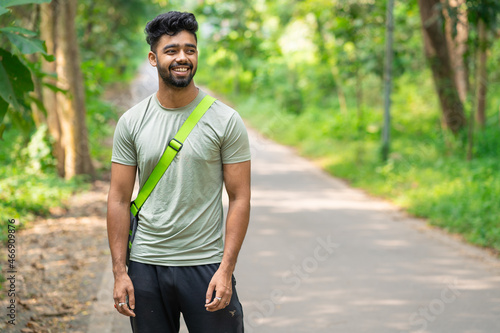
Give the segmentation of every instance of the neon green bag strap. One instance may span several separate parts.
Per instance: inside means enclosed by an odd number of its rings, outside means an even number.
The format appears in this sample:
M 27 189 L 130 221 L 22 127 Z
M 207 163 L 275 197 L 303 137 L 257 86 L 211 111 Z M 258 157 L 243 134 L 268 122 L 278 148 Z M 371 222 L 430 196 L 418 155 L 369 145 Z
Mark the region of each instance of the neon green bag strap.
M 136 215 L 159 181 L 177 154 L 182 148 L 184 142 L 192 130 L 201 118 L 215 101 L 216 99 L 208 95 L 207 94 L 188 117 L 175 136 L 169 143 L 166 149 L 158 163 L 145 183 L 138 194 L 137 198 L 132 202 L 131 211 L 135 217 Z

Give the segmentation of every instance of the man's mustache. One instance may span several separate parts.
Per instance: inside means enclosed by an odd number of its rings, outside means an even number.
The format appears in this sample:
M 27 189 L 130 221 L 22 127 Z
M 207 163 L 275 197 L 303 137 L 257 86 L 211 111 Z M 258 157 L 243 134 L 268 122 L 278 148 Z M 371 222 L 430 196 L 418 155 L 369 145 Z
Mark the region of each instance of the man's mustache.
M 170 69 L 174 68 L 173 67 L 183 66 L 187 66 L 190 68 L 188 69 L 193 69 L 193 65 L 189 63 L 184 64 L 174 63 L 170 65 L 169 68 Z

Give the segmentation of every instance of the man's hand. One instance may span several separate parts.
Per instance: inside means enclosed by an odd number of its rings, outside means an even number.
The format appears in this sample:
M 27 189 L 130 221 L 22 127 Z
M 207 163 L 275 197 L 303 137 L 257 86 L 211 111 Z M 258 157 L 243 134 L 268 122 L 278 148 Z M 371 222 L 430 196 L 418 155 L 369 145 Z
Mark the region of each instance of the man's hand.
M 232 273 L 228 271 L 224 271 L 219 268 L 215 273 L 210 282 L 207 290 L 206 297 L 206 305 L 205 303 L 206 310 L 212 312 L 220 310 L 226 307 L 230 303 L 232 295 Z M 213 296 L 215 290 L 215 297 Z
M 135 313 L 133 311 L 135 308 L 135 303 L 134 288 L 132 282 L 127 274 L 125 273 L 118 276 L 115 276 L 115 280 L 113 296 L 115 302 L 115 306 L 118 311 L 123 315 L 131 317 L 135 317 Z

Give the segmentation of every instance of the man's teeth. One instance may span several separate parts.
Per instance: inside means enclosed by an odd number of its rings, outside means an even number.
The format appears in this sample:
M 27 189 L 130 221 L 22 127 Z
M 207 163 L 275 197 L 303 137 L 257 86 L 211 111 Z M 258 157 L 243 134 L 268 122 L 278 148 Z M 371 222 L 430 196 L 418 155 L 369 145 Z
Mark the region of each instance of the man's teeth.
M 175 71 L 180 72 L 185 72 L 189 69 L 187 68 L 174 68 Z

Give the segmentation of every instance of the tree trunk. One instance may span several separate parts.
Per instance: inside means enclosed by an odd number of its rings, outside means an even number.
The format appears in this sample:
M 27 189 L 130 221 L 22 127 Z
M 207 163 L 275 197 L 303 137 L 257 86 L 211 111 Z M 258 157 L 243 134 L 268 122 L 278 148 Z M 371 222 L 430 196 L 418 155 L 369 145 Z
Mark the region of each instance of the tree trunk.
M 464 113 L 463 104 L 460 99 L 454 73 L 450 59 L 450 54 L 447 45 L 445 34 L 440 23 L 442 20 L 442 12 L 438 11 L 440 0 L 419 0 L 420 13 L 422 25 L 425 53 L 431 67 L 434 81 L 440 102 L 446 126 L 455 134 L 465 127 L 466 121 Z
M 467 51 L 468 29 L 469 31 L 466 4 L 466 0 L 441 0 L 444 6 L 443 11 L 445 19 L 445 29 L 447 46 L 449 50 L 451 64 L 454 72 L 454 77 L 460 99 L 461 99 L 462 103 L 465 103 L 469 89 L 469 80 L 468 78 L 469 72 L 465 56 Z
M 68 0 L 57 3 L 60 8 L 56 24 L 58 35 L 58 44 L 56 50 L 56 70 L 58 77 L 58 84 L 61 89 L 67 90 L 69 94 L 57 92 L 57 101 L 60 108 L 62 137 L 62 143 L 65 153 L 65 178 L 69 179 L 76 175 L 84 174 L 93 175 L 94 171 L 91 163 L 89 151 L 85 115 L 86 111 L 85 106 L 83 80 L 80 68 L 80 63 L 78 47 L 75 28 L 76 4 L 76 0 Z
M 484 22 L 481 18 L 478 23 L 478 46 L 477 55 L 476 92 L 476 103 L 477 107 L 476 111 L 477 121 L 481 127 L 485 127 L 486 123 L 486 106 L 487 84 L 487 52 L 488 48 L 487 43 L 487 30 Z
M 59 116 L 56 94 L 55 91 L 45 86 L 42 89 L 43 102 L 47 112 L 47 125 L 50 133 L 54 140 L 53 149 L 53 153 L 57 161 L 57 169 L 59 177 L 64 177 L 64 161 L 65 157 L 63 148 L 61 142 L 62 135 Z M 57 4 L 54 0 L 53 2 L 41 4 L 40 19 L 40 31 L 42 40 L 44 40 L 46 44 L 48 53 L 54 55 L 56 52 L 56 42 L 57 40 L 55 22 L 55 17 L 57 17 Z M 55 74 L 56 70 L 56 62 L 48 62 L 44 60 L 42 62 L 42 70 L 47 73 Z M 48 78 L 46 81 L 56 87 L 58 81 L 54 78 Z
M 56 62 L 44 64 L 46 70 L 57 73 L 57 87 L 66 92 L 55 92 L 48 88 L 44 88 L 44 101 L 47 111 L 48 117 L 47 121 L 50 132 L 56 141 L 55 154 L 58 161 L 58 170 L 60 175 L 68 179 L 76 175 L 84 174 L 93 175 L 94 171 L 90 158 L 85 117 L 84 90 L 79 58 L 74 19 L 76 14 L 76 0 L 67 0 L 65 1 L 53 1 L 49 4 L 42 4 L 42 16 L 41 24 L 42 36 L 46 41 L 49 52 L 55 54 Z
M 390 150 L 390 125 L 391 115 L 390 111 L 391 105 L 392 75 L 393 49 L 393 41 L 394 19 L 393 14 L 394 0 L 389 0 L 387 5 L 386 22 L 386 46 L 385 57 L 384 80 L 384 122 L 382 136 L 381 158 L 385 163 L 388 159 Z

